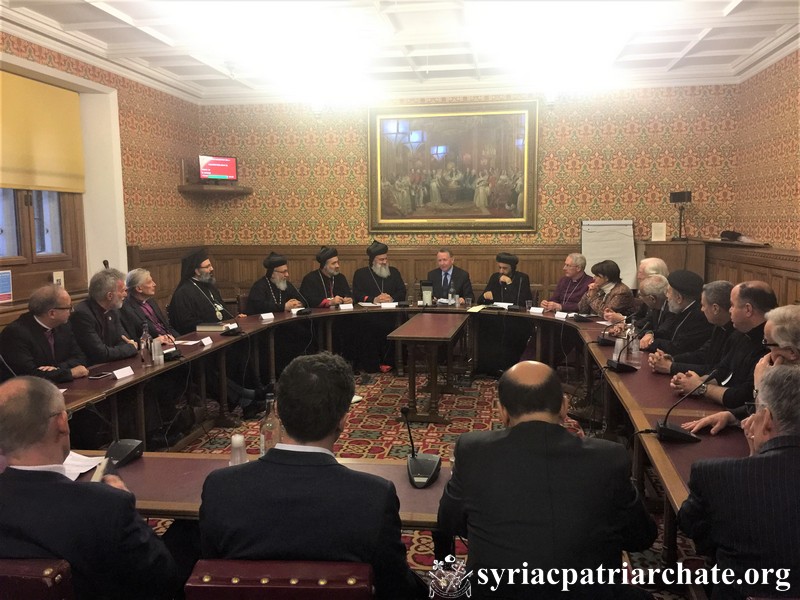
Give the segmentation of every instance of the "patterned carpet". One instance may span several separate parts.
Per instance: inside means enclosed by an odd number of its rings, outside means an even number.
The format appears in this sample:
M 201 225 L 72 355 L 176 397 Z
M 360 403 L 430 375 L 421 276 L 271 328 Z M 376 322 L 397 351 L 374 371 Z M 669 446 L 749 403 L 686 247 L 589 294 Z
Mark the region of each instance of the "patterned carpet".
M 399 419 L 400 409 L 406 402 L 407 378 L 388 373 L 372 375 L 368 383 L 357 383 L 356 393 L 364 399 L 351 406 L 346 429 L 334 448 L 337 456 L 351 458 L 372 458 L 405 459 L 410 450 L 405 425 Z M 465 432 L 502 427 L 493 409 L 496 397 L 496 379 L 480 378 L 472 382 L 460 381 L 462 392 L 456 395 L 444 395 L 438 411 L 453 422 L 448 426 L 412 423 L 416 445 L 423 450 L 435 452 L 447 460 L 451 455 L 453 446 L 459 435 Z M 256 456 L 259 452 L 258 431 L 259 421 L 244 421 L 239 428 L 213 428 L 186 448 L 186 452 L 209 453 L 225 453 L 229 451 L 231 434 L 244 433 L 247 452 Z M 408 550 L 409 564 L 425 577 L 433 565 L 433 550 L 430 531 L 407 530 L 403 532 L 403 540 Z M 630 556 L 634 567 L 661 567 L 662 533 L 660 516 L 656 515 L 659 525 L 659 536 L 652 548 L 644 553 L 635 553 Z M 686 598 L 682 587 L 675 590 L 652 590 L 656 598 L 666 600 L 678 600 Z M 689 540 L 679 536 L 678 543 L 679 559 L 694 556 L 693 546 Z M 157 531 L 163 531 L 170 523 L 166 520 L 151 520 Z M 456 552 L 463 557 L 466 553 L 466 548 L 459 540 Z M 418 378 L 418 385 L 425 384 L 425 375 Z M 208 408 L 216 411 L 215 403 Z M 661 502 L 656 500 L 655 505 L 662 506 Z

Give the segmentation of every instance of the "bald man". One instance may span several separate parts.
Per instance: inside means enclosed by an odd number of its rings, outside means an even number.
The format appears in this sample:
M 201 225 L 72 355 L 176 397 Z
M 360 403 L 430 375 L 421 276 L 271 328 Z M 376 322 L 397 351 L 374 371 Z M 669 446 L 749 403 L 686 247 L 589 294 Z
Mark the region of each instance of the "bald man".
M 35 377 L 18 377 L 0 385 L 0 454 L 4 455 L 8 466 L 0 477 L 0 558 L 60 558 L 70 562 L 76 598 L 112 598 L 137 599 L 170 598 L 181 587 L 176 579 L 176 568 L 171 554 L 136 511 L 134 497 L 117 476 L 105 476 L 104 483 L 74 482 L 66 476 L 63 464 L 70 451 L 68 416 L 62 395 L 51 382 Z
M 457 441 L 454 454 L 457 459 L 439 506 L 438 522 L 441 534 L 466 536 L 470 547 L 467 568 L 477 574 L 479 569 L 520 568 L 525 560 L 528 569 L 621 567 L 621 550 L 639 551 L 648 548 L 656 537 L 656 527 L 630 480 L 631 464 L 625 448 L 619 444 L 594 438 L 581 439 L 571 434 L 559 424 L 568 409 L 555 371 L 542 363 L 526 361 L 517 364 L 504 373 L 499 382 L 499 416 L 506 429 L 463 434 Z M 605 598 L 617 597 L 620 589 L 610 588 L 576 589 L 570 589 L 570 597 Z M 531 591 L 526 585 L 502 588 L 503 598 L 525 597 Z M 473 582 L 473 594 L 475 598 L 494 597 L 488 588 L 495 583 L 490 578 L 490 585 Z

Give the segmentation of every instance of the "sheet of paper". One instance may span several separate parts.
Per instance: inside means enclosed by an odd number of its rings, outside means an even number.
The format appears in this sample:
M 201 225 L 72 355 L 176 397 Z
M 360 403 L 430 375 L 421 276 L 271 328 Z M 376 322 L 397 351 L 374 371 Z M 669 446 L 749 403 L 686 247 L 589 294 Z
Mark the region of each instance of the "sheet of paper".
M 88 457 L 71 451 L 63 464 L 66 470 L 66 476 L 75 482 L 79 475 L 88 471 L 94 468 L 103 460 L 103 456 Z
M 198 340 L 188 341 L 180 340 L 176 340 L 175 343 L 177 345 L 194 345 L 200 343 Z
M 370 302 L 358 302 L 358 305 L 364 307 L 373 307 L 378 306 L 377 304 Z

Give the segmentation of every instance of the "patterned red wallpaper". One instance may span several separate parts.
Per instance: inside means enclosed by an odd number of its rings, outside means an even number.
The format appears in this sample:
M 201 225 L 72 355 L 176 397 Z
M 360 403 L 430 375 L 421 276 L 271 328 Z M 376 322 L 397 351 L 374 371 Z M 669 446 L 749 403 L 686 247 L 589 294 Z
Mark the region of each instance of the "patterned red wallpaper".
M 737 154 L 737 185 L 735 191 L 737 213 L 736 224 L 737 230 L 780 248 L 800 249 L 800 52 L 796 52 L 738 86 L 738 134 L 736 138 Z
M 677 228 L 677 210 L 667 202 L 669 191 L 691 189 L 694 201 L 687 211 L 687 234 L 709 236 L 731 228 L 784 248 L 798 248 L 798 111 L 800 88 L 797 52 L 739 86 L 706 86 L 635 90 L 539 105 L 539 231 L 535 233 L 380 235 L 395 244 L 526 245 L 576 243 L 581 219 L 634 219 L 636 238 L 649 238 L 652 221 L 667 221 L 670 237 Z M 201 244 L 368 243 L 367 218 L 368 175 L 366 110 L 312 112 L 298 105 L 245 105 L 197 106 L 1 32 L 2 50 L 116 88 L 119 92 L 127 243 L 150 247 Z M 189 160 L 201 152 L 237 155 L 242 183 L 256 190 L 250 197 L 185 198 L 177 192 L 180 157 Z M 424 102 L 476 101 L 472 98 L 441 98 Z M 492 96 L 477 100 L 511 99 Z

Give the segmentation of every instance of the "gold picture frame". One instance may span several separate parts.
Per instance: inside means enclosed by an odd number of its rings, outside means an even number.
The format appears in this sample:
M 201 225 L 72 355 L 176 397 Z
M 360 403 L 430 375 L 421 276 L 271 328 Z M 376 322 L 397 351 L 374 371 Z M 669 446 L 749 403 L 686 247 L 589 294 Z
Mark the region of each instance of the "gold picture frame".
M 538 101 L 375 108 L 369 110 L 369 223 L 371 232 L 386 231 L 536 231 L 537 179 Z

